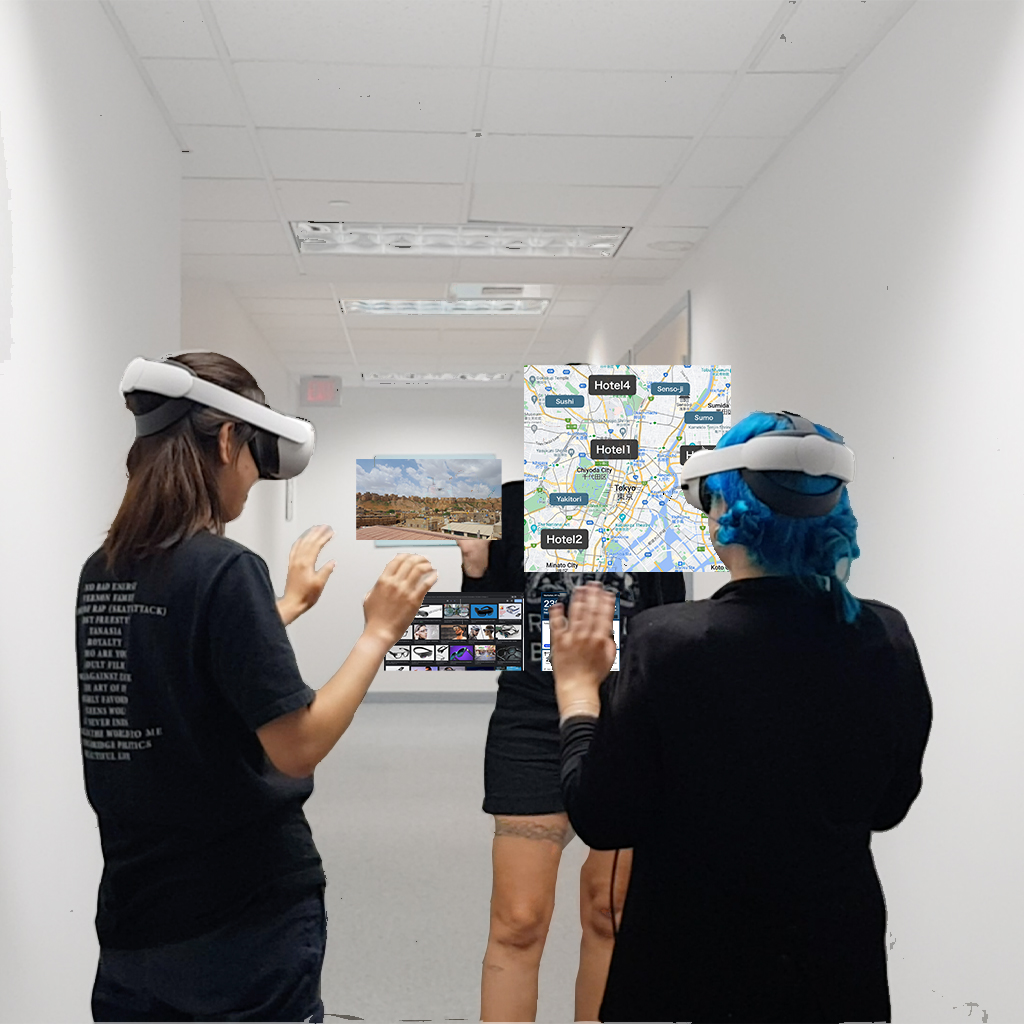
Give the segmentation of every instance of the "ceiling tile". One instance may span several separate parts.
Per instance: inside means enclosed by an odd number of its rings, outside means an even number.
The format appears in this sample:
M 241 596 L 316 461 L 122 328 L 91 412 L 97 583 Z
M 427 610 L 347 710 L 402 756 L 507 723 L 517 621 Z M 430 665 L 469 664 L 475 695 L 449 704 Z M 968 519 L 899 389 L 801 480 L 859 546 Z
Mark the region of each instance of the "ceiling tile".
M 144 60 L 145 67 L 174 121 L 179 124 L 240 126 L 245 123 L 221 64 L 218 60 L 179 59 L 161 58 Z
M 674 259 L 697 243 L 706 233 L 707 228 L 695 227 L 663 227 L 634 228 L 620 250 L 617 258 L 633 259 Z M 686 249 L 668 250 L 651 249 L 650 245 L 663 242 L 684 244 Z
M 677 181 L 683 184 L 697 186 L 746 186 L 784 142 L 784 138 L 704 137 L 682 169 Z
M 250 313 L 250 318 L 265 336 L 275 338 L 286 338 L 290 336 L 315 337 L 327 339 L 344 339 L 344 330 L 339 313 L 333 312 L 326 314 L 284 314 Z
M 550 342 L 539 340 L 524 355 L 533 361 L 530 365 L 546 362 L 553 365 L 569 361 L 567 354 L 572 341 L 568 340 Z
M 277 222 L 205 221 L 190 220 L 182 222 L 182 253 L 215 254 L 288 255 L 291 250 L 284 228 Z
M 607 294 L 607 288 L 602 286 L 570 285 L 566 285 L 558 290 L 558 300 L 576 300 L 596 304 Z
M 355 386 L 358 376 L 355 372 L 355 365 L 347 348 L 339 352 L 329 352 L 315 351 L 303 352 L 288 350 L 279 350 L 270 345 L 289 371 L 296 376 L 308 374 L 332 374 L 339 373 L 344 377 L 344 386 Z
M 555 319 L 561 317 L 575 317 L 579 316 L 586 317 L 593 311 L 594 303 L 590 301 L 573 301 L 560 298 L 551 305 L 549 313 L 549 319 Z
M 314 352 L 335 351 L 344 356 L 350 358 L 350 352 L 343 335 L 339 334 L 336 340 L 325 337 L 311 336 L 305 336 L 297 333 L 287 338 L 279 337 L 267 340 L 275 350 L 297 352 Z
M 204 21 L 199 4 L 190 0 L 149 0 L 145 4 L 134 0 L 114 0 L 113 9 L 128 34 L 137 53 L 143 57 L 215 58 L 217 53 Z
M 612 272 L 612 277 L 617 279 L 644 280 L 665 280 L 672 276 L 679 268 L 682 260 L 662 259 L 623 259 L 617 260 Z
M 440 339 L 440 332 L 436 330 L 422 330 L 414 328 L 403 329 L 371 330 L 370 331 L 350 328 L 349 333 L 353 343 L 358 348 L 376 348 L 382 351 L 399 349 L 418 350 L 423 351 L 436 347 Z
M 585 326 L 589 316 L 557 316 L 553 314 L 546 318 L 543 328 L 543 334 L 548 335 L 562 334 L 570 336 L 574 335 Z
M 699 132 L 733 78 L 727 74 L 704 74 L 494 70 L 490 77 L 483 127 L 489 132 L 584 135 L 660 136 L 687 137 Z
M 261 304 L 258 308 L 245 305 L 253 322 L 270 334 L 279 334 L 293 326 L 327 337 L 344 336 L 340 314 L 331 299 L 249 299 L 248 303 L 257 302 Z
M 816 105 L 838 81 L 838 74 L 753 73 L 744 75 L 712 125 L 708 134 L 718 136 L 788 136 L 795 130 Z
M 742 190 L 738 188 L 714 188 L 692 187 L 676 183 L 666 191 L 647 219 L 648 225 L 660 225 L 706 227 L 714 222 Z
M 459 261 L 458 280 L 477 283 L 516 283 L 559 284 L 565 282 L 596 283 L 607 277 L 610 271 L 611 259 L 507 258 L 466 258 Z
M 245 310 L 251 314 L 265 314 L 295 316 L 313 315 L 332 316 L 340 323 L 340 314 L 333 298 L 285 298 L 241 297 L 239 302 Z
M 431 0 L 427 3 L 398 0 L 349 0 L 343 3 L 307 2 L 238 3 L 215 0 L 213 9 L 231 56 L 235 59 L 314 61 L 394 65 L 405 64 L 448 67 L 477 66 L 481 61 L 487 22 L 487 0 Z
M 463 188 L 462 184 L 421 184 L 331 181 L 296 181 L 278 180 L 275 185 L 285 216 L 290 220 L 313 220 L 428 224 L 433 223 L 453 224 L 460 222 Z M 336 199 L 349 200 L 346 206 L 331 206 L 330 201 Z
M 471 335 L 455 330 L 445 330 L 442 334 L 442 342 L 440 348 L 442 352 L 463 354 L 477 350 L 481 355 L 518 356 L 532 340 L 536 334 L 536 330 L 476 330 Z
M 343 282 L 336 282 L 334 286 L 339 298 L 396 299 L 442 299 L 448 295 L 448 283 L 427 283 L 412 281 L 407 282 L 357 281 L 349 279 Z
M 302 180 L 402 181 L 406 182 L 461 183 L 465 178 L 468 155 L 469 137 L 459 134 L 371 132 L 352 132 L 286 129 L 260 129 L 258 134 L 275 177 Z
M 718 0 L 645 0 L 644 4 L 631 0 L 519 0 L 503 5 L 494 59 L 495 66 L 531 68 L 588 68 L 600 70 L 657 68 L 684 71 L 730 71 L 740 66 L 775 16 L 778 5 L 760 0 L 735 0 L 726 4 Z
M 469 132 L 472 128 L 478 73 L 475 69 L 457 68 L 386 67 L 315 63 L 265 62 L 235 64 L 235 69 L 255 124 L 264 127 L 391 131 Z
M 424 284 L 437 284 L 453 280 L 454 269 L 457 261 L 444 258 L 409 256 L 365 256 L 317 255 L 302 257 L 303 267 L 310 278 L 340 282 L 350 281 L 391 283 L 412 282 Z M 388 297 L 383 295 L 365 297 Z
M 245 282 L 234 284 L 231 289 L 235 295 L 241 299 L 248 298 L 331 298 L 330 286 L 324 283 L 304 280 L 293 280 L 291 281 L 259 282 L 255 283 Z
M 293 280 L 299 277 L 295 261 L 289 256 L 257 255 L 220 255 L 182 254 L 182 276 L 225 281 L 246 281 L 277 282 Z
M 638 222 L 658 191 L 653 188 L 605 187 L 574 187 L 562 185 L 484 184 L 478 183 L 473 186 L 470 218 L 479 221 L 505 221 L 514 223 L 610 226 L 629 226 Z
M 182 220 L 219 220 L 276 221 L 277 217 L 265 180 L 243 179 L 222 179 L 182 178 Z
M 182 172 L 184 177 L 219 178 L 263 178 L 263 172 L 246 128 L 181 125 L 180 130 L 190 151 L 182 155 Z
M 474 180 L 481 183 L 605 186 L 662 186 L 684 152 L 687 144 L 681 139 L 569 137 L 534 135 L 491 135 L 482 140 Z
M 877 40 L 911 5 L 907 3 L 888 0 L 831 0 L 827 2 L 803 3 L 754 65 L 757 71 L 817 71 L 844 68 Z

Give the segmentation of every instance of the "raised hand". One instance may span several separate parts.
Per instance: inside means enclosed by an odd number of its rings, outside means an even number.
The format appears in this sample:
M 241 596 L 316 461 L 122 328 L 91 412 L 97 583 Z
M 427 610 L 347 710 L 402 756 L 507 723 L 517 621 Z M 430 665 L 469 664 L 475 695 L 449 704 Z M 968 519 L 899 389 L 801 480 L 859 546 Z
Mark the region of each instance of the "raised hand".
M 612 632 L 615 598 L 598 583 L 592 582 L 573 591 L 568 617 L 560 603 L 549 608 L 552 668 L 555 678 L 557 700 L 562 713 L 571 704 L 593 704 L 599 709 L 599 688 L 614 663 L 616 648 Z
M 364 599 L 365 632 L 384 639 L 390 647 L 400 638 L 421 606 L 425 595 L 438 578 L 437 572 L 426 557 L 405 553 L 398 555 L 388 564 L 378 581 Z
M 334 537 L 334 531 L 328 526 L 314 526 L 300 536 L 290 550 L 286 583 L 284 596 L 276 603 L 284 625 L 289 624 L 315 604 L 319 599 L 329 578 L 337 564 L 332 560 L 317 571 L 316 562 L 323 548 Z
M 472 578 L 481 578 L 487 570 L 489 559 L 489 549 L 490 541 L 485 539 L 471 538 L 455 538 L 462 554 L 462 563 L 465 574 Z

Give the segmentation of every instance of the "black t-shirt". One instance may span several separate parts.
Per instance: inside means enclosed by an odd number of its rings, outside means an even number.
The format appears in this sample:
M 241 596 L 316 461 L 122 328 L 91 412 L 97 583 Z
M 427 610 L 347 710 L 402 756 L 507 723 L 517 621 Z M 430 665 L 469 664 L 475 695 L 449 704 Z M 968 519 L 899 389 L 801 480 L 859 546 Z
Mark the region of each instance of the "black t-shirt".
M 594 572 L 574 573 L 542 572 L 524 573 L 524 512 L 523 481 L 502 484 L 502 539 L 490 543 L 488 567 L 479 579 L 463 575 L 463 592 L 520 591 L 524 593 L 524 665 L 522 673 L 505 671 L 500 676 L 500 685 L 519 685 L 554 704 L 555 698 L 553 675 L 542 670 L 542 596 L 554 592 L 570 593 L 590 580 L 597 581 L 616 593 L 619 599 L 621 649 L 625 650 L 631 617 L 647 608 L 685 601 L 684 576 L 680 573 L 625 572 Z
M 138 562 L 117 575 L 108 571 L 102 551 L 95 552 L 84 565 L 79 582 L 76 637 L 83 761 L 87 796 L 98 817 L 104 860 L 96 922 L 101 947 L 140 948 L 192 938 L 236 920 L 257 920 L 324 884 L 322 864 L 302 808 L 313 789 L 313 778 L 293 779 L 274 769 L 254 731 L 272 720 L 311 703 L 315 693 L 303 681 L 281 619 L 266 563 L 243 545 L 211 533 L 201 533 L 158 557 Z

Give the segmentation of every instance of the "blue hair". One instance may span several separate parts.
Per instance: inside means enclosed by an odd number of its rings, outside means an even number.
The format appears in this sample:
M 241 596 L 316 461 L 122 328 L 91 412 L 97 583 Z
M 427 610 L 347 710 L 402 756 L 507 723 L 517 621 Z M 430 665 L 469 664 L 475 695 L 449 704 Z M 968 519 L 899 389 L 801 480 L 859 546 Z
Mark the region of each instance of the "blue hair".
M 861 554 L 856 537 L 857 523 L 844 485 L 838 504 L 825 516 L 801 518 L 776 513 L 756 497 L 736 470 L 710 475 L 706 480 L 707 491 L 723 500 L 729 508 L 718 520 L 717 542 L 721 544 L 736 544 L 745 547 L 753 564 L 773 575 L 826 577 L 839 605 L 844 620 L 851 624 L 860 614 L 860 603 L 845 586 L 849 565 Z M 718 448 L 739 444 L 766 432 L 792 429 L 787 418 L 774 413 L 754 412 L 732 427 L 718 442 Z M 806 493 L 821 493 L 832 489 L 839 481 L 834 477 L 813 477 L 800 472 L 780 472 L 765 474 L 780 485 Z M 842 441 L 841 435 L 816 423 L 817 432 L 827 438 Z

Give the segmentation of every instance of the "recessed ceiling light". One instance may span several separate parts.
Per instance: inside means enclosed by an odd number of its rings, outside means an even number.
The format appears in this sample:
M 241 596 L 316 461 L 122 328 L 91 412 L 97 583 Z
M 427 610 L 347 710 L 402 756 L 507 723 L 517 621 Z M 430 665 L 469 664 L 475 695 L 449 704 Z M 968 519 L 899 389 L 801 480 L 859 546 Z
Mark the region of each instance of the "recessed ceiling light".
M 605 258 L 614 256 L 630 231 L 629 227 L 561 226 L 540 226 L 488 223 L 475 223 L 463 225 L 396 225 L 344 222 L 301 221 L 290 223 L 299 252 L 313 254 L 483 256 L 520 256 L 570 258 Z
M 351 201 L 346 199 L 333 199 L 328 201 L 328 205 L 335 207 L 346 207 L 351 205 Z
M 547 310 L 550 299 L 525 299 L 422 300 L 356 299 L 341 299 L 340 304 L 342 312 L 348 314 L 409 315 L 541 315 Z
M 677 240 L 662 240 L 649 243 L 647 247 L 652 250 L 664 252 L 681 252 L 686 251 L 693 247 L 693 243 L 689 241 Z

